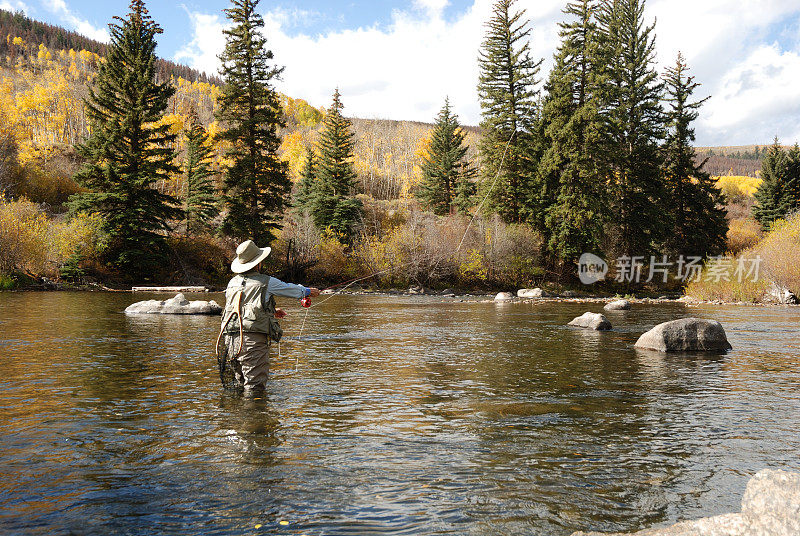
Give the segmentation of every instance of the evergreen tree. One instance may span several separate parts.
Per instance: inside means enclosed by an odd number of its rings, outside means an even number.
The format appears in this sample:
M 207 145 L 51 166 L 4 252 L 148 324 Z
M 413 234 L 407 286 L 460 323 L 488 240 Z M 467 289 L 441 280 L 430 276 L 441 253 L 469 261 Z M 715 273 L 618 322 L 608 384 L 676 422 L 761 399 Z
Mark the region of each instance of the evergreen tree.
M 692 143 L 695 139 L 694 129 L 691 124 L 699 115 L 698 110 L 707 99 L 689 102 L 693 92 L 700 85 L 690 76 L 683 56 L 679 53 L 675 66 L 667 69 L 665 78 L 670 109 L 666 113 L 668 132 L 663 149 L 664 157 L 664 175 L 670 201 L 672 228 L 667 244 L 668 249 L 680 255 L 691 256 L 696 255 L 704 257 L 724 253 L 728 226 L 723 196 L 708 173 L 703 170 L 704 162 L 698 164 Z
M 610 204 L 611 224 L 607 229 L 611 233 L 612 255 L 650 255 L 662 243 L 670 223 L 665 216 L 665 194 L 661 174 L 662 167 L 659 144 L 664 138 L 664 117 L 661 100 L 663 86 L 655 69 L 654 25 L 644 26 L 644 0 L 607 0 L 601 4 L 597 16 L 601 39 L 596 66 L 602 79 L 600 99 L 605 125 L 605 142 L 601 152 L 606 158 L 610 173 L 605 179 L 612 197 Z
M 565 266 L 572 265 L 583 252 L 599 251 L 605 216 L 606 198 L 605 185 L 597 178 L 609 175 L 602 165 L 603 122 L 599 110 L 599 82 L 595 63 L 598 55 L 597 26 L 594 17 L 597 7 L 597 0 L 578 0 L 568 4 L 563 12 L 573 18 L 572 22 L 562 23 L 560 33 L 562 42 L 557 52 L 555 64 L 547 84 L 548 95 L 543 108 L 546 138 L 549 145 L 540 163 L 539 172 L 551 203 L 546 207 L 545 232 L 549 252 Z
M 455 184 L 452 201 L 453 212 L 465 215 L 469 215 L 471 210 L 475 205 L 476 186 L 472 179 L 477 175 L 477 170 L 472 166 L 465 162 L 465 166 L 463 170 Z
M 486 211 L 499 213 L 506 222 L 521 222 L 536 211 L 525 206 L 525 200 L 536 186 L 533 180 L 537 160 L 535 140 L 532 135 L 538 111 L 536 84 L 541 61 L 534 61 L 530 54 L 528 21 L 522 18 L 526 10 L 514 11 L 515 0 L 496 0 L 479 57 L 480 75 L 478 91 L 481 102 L 483 135 L 480 148 L 483 164 L 481 182 L 482 196 L 487 196 Z
M 794 200 L 792 194 L 792 182 L 789 173 L 790 164 L 788 156 L 776 137 L 773 144 L 766 149 L 762 163 L 761 176 L 762 182 L 755 194 L 756 204 L 753 208 L 753 217 L 760 222 L 764 230 L 769 230 L 773 222 L 784 217 L 792 208 Z
M 187 152 L 184 171 L 186 176 L 186 195 L 185 199 L 186 229 L 187 235 L 206 231 L 211 227 L 210 222 L 218 212 L 218 203 L 212 178 L 215 173 L 212 167 L 213 155 L 213 150 L 210 145 L 208 133 L 199 122 L 196 114 L 191 114 L 190 123 L 186 132 Z
M 174 163 L 174 135 L 169 133 L 169 125 L 157 126 L 175 90 L 170 84 L 155 82 L 155 36 L 163 31 L 151 18 L 142 0 L 132 0 L 127 18 L 114 17 L 118 22 L 109 25 L 111 38 L 105 62 L 101 63 L 96 80 L 96 87 L 92 88 L 86 105 L 92 133 L 89 139 L 77 149 L 87 162 L 75 176 L 75 180 L 87 190 L 71 197 L 71 211 L 86 211 L 102 215 L 104 231 L 109 235 L 109 246 L 105 254 L 108 261 L 134 275 L 148 273 L 164 254 L 163 233 L 168 230 L 168 221 L 182 217 L 176 199 L 157 190 L 155 184 L 180 171 Z
M 353 165 L 354 136 L 351 122 L 342 115 L 342 105 L 338 87 L 334 93 L 332 106 L 328 111 L 323 122 L 323 129 L 319 142 L 319 159 L 312 203 L 312 216 L 317 227 L 322 230 L 329 228 L 336 233 L 349 239 L 352 235 L 356 224 L 361 218 L 362 203 L 354 197 L 356 192 L 356 175 Z
M 449 100 L 445 98 L 445 104 L 438 115 L 431 135 L 430 144 L 421 164 L 423 179 L 417 195 L 436 215 L 451 214 L 469 207 L 473 183 L 471 179 L 476 173 L 465 159 L 468 149 L 464 143 L 466 135 L 460 127 L 457 115 L 452 113 Z
M 260 244 L 269 243 L 274 237 L 273 230 L 280 227 L 280 219 L 286 204 L 291 185 L 287 174 L 287 165 L 278 156 L 280 141 L 278 130 L 283 124 L 278 94 L 272 85 L 272 81 L 280 76 L 282 69 L 272 65 L 273 55 L 266 47 L 266 40 L 262 34 L 263 18 L 255 12 L 260 0 L 231 0 L 232 7 L 224 11 L 233 26 L 224 31 L 226 38 L 226 48 L 220 57 L 225 85 L 219 99 L 217 117 L 225 127 L 218 137 L 229 143 L 230 149 L 225 156 L 232 161 L 225 174 L 223 199 L 228 210 L 221 227 L 222 232 L 241 240 L 249 238 Z
M 316 171 L 317 163 L 313 148 L 308 146 L 306 152 L 306 156 L 294 202 L 294 206 L 299 214 L 308 213 L 312 207 L 312 202 L 316 184 Z
M 793 212 L 800 210 L 800 145 L 796 144 L 787 152 L 787 174 L 788 178 L 787 191 L 787 195 L 790 206 L 790 211 Z

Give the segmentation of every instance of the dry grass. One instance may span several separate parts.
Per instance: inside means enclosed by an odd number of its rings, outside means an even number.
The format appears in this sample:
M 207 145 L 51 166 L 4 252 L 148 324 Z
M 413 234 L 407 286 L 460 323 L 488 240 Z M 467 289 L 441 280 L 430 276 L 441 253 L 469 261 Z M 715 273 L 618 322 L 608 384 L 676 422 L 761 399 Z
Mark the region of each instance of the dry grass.
M 727 234 L 727 250 L 730 255 L 736 255 L 748 249 L 755 247 L 764 235 L 760 224 L 755 220 L 751 218 L 743 218 L 739 219 L 734 219 L 729 222 L 729 228 Z
M 437 216 L 421 209 L 415 201 L 382 201 L 363 198 L 365 202 L 361 234 L 349 247 L 342 239 L 322 233 L 322 239 L 308 218 L 295 215 L 288 219 L 279 238 L 273 245 L 273 273 L 282 273 L 290 242 L 297 262 L 304 263 L 307 268 L 295 273 L 314 283 L 335 283 L 351 279 L 376 275 L 365 280 L 364 285 L 376 285 L 386 288 L 400 288 L 416 285 L 438 288 L 457 286 L 492 288 L 498 286 L 524 286 L 541 279 L 541 238 L 525 225 L 506 225 L 498 218 L 471 220 L 463 216 Z
M 754 249 L 755 253 L 761 256 L 763 260 L 764 275 L 779 286 L 791 290 L 795 295 L 800 294 L 800 214 L 796 214 L 784 220 L 779 220 L 774 223 L 771 230 L 767 235 Z
M 699 300 L 758 303 L 762 301 L 766 292 L 770 284 L 762 277 L 755 281 L 750 278 L 729 277 L 729 280 L 722 279 L 716 281 L 705 276 L 697 281 L 692 281 L 685 287 L 685 294 Z M 713 269 L 714 261 L 706 263 L 705 270 Z
M 724 261 L 709 261 L 705 266 L 705 276 L 699 281 L 694 281 L 688 284 L 685 290 L 686 295 L 705 300 L 713 300 L 755 302 L 764 301 L 767 292 L 773 284 L 786 289 L 797 295 L 800 291 L 800 214 L 796 214 L 784 220 L 779 220 L 775 222 L 771 231 L 753 247 L 739 251 L 738 256 L 727 261 L 732 267 L 728 280 L 722 279 L 717 280 L 707 277 L 708 272 L 713 270 L 716 264 Z M 756 274 L 747 274 L 743 277 L 737 277 L 735 270 L 741 260 L 748 266 L 752 266 L 753 259 L 761 258 L 756 281 L 752 281 Z M 737 230 L 741 237 L 746 236 L 748 232 Z M 745 228 L 751 225 L 743 222 Z

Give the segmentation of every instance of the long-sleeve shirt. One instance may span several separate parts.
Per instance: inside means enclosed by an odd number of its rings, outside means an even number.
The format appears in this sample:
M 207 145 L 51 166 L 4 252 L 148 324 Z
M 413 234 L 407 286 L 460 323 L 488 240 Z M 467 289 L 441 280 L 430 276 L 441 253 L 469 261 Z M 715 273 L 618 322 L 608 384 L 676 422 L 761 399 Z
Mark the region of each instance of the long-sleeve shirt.
M 270 277 L 267 287 L 267 293 L 271 295 L 282 297 L 299 299 L 310 295 L 310 289 L 301 285 L 286 283 L 274 277 Z M 269 296 L 265 295 L 263 299 L 268 300 Z

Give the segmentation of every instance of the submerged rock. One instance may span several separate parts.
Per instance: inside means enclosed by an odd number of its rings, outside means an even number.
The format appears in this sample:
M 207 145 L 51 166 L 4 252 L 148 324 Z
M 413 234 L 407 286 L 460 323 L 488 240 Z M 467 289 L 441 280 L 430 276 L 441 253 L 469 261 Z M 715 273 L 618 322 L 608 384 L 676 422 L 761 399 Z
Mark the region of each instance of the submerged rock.
M 500 292 L 495 296 L 494 301 L 499 302 L 510 301 L 514 299 L 513 295 L 509 292 Z
M 222 313 L 222 307 L 212 300 L 208 301 L 188 301 L 183 294 L 179 293 L 174 297 L 165 301 L 153 300 L 142 301 L 132 304 L 125 309 L 125 314 L 165 314 L 188 315 L 217 315 Z
M 543 298 L 549 296 L 546 292 L 540 288 L 535 288 L 533 289 L 519 289 L 517 292 L 517 296 L 521 298 L 531 299 L 534 298 Z
M 653 350 L 664 352 L 699 351 L 724 352 L 732 348 L 720 323 L 716 321 L 696 318 L 685 318 L 660 324 L 642 335 L 635 344 L 635 348 Z
M 582 315 L 574 319 L 567 324 L 570 326 L 601 331 L 604 330 L 611 330 L 612 326 L 608 320 L 603 315 L 598 313 L 587 312 Z
M 756 474 L 748 483 L 742 501 L 742 513 L 725 514 L 697 520 L 680 522 L 670 527 L 655 529 L 650 529 L 628 534 L 630 536 L 800 536 L 800 473 L 777 470 L 765 469 Z M 571 536 L 625 536 L 621 533 L 576 532 Z
M 609 311 L 631 310 L 631 305 L 629 301 L 624 299 L 621 299 L 610 302 L 604 306 L 604 310 Z

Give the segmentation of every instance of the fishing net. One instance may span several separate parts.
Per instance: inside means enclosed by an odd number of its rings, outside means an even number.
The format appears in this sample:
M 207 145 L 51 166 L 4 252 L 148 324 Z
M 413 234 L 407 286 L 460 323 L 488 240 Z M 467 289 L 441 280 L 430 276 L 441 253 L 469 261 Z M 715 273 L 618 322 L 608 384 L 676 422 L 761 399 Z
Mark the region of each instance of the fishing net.
M 223 344 L 220 344 L 219 351 L 217 358 L 221 383 L 224 389 L 238 391 L 243 389 L 243 385 L 238 378 L 242 377 L 239 363 L 237 359 L 231 359 L 229 351 L 228 337 L 226 335 L 223 340 Z M 237 368 L 239 373 L 237 378 Z

